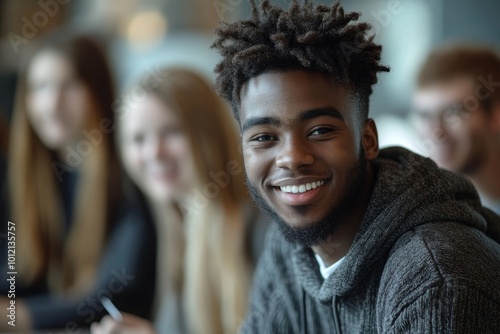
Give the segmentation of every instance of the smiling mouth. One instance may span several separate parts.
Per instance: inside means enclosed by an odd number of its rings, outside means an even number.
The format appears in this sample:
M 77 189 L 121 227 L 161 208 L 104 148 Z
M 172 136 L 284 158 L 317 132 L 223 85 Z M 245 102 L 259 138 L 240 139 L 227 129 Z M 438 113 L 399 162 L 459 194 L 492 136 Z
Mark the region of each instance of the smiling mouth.
M 326 182 L 323 180 L 319 181 L 318 181 L 297 185 L 280 186 L 279 189 L 283 192 L 285 193 L 298 194 L 304 193 L 317 188 L 323 185 Z

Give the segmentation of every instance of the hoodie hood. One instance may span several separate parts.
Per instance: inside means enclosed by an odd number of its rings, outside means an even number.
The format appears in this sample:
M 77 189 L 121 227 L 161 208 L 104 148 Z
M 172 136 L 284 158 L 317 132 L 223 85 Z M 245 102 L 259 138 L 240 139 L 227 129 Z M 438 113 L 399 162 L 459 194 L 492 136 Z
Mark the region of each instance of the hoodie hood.
M 375 186 L 366 213 L 349 251 L 336 271 L 324 281 L 318 271 L 318 264 L 310 247 L 294 246 L 293 255 L 294 272 L 308 294 L 322 302 L 329 302 L 334 295 L 341 296 L 349 293 L 365 281 L 367 276 L 373 273 L 382 261 L 386 261 L 395 242 L 405 233 L 421 225 L 448 222 L 463 224 L 482 231 L 498 243 L 500 243 L 500 218 L 488 209 L 482 207 L 476 190 L 469 181 L 455 174 L 439 169 L 433 161 L 399 147 L 381 149 L 379 156 L 373 163 L 375 171 Z

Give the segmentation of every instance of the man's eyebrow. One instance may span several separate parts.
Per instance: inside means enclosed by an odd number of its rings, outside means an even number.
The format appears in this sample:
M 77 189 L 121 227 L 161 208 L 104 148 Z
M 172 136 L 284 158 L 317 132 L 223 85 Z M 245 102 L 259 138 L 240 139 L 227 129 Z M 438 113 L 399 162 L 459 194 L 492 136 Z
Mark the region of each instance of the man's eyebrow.
M 279 126 L 281 122 L 277 119 L 272 117 L 254 117 L 246 120 L 243 124 L 241 128 L 241 132 L 242 134 L 246 131 L 252 127 L 262 125 L 268 125 Z
M 344 118 L 342 114 L 336 109 L 332 107 L 325 107 L 323 108 L 317 108 L 305 111 L 300 114 L 299 119 L 301 121 L 310 120 L 317 117 L 324 116 L 328 116 L 336 118 L 340 120 L 344 121 Z

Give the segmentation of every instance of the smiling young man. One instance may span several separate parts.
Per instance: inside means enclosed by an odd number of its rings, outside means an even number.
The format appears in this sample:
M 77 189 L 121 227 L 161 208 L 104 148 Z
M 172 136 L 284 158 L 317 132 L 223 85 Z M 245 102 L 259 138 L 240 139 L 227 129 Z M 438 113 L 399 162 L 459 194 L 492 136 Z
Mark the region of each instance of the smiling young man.
M 369 24 L 356 23 L 359 13 L 345 13 L 338 3 L 332 6 L 313 5 L 310 0 L 301 5 L 294 1 L 286 11 L 263 0 L 259 9 L 252 0 L 253 11 L 251 19 L 221 26 L 217 29 L 218 39 L 214 44 L 223 57 L 217 68 L 219 93 L 231 103 L 240 126 L 248 188 L 257 205 L 277 222 L 268 235 L 266 249 L 255 274 L 251 308 L 242 329 L 242 333 L 448 333 L 453 332 L 494 333 L 500 326 L 500 218 L 481 206 L 476 192 L 468 181 L 440 169 L 431 161 L 400 148 L 379 150 L 376 125 L 368 116 L 369 100 L 378 72 L 389 71 L 380 62 L 381 49 L 369 35 Z

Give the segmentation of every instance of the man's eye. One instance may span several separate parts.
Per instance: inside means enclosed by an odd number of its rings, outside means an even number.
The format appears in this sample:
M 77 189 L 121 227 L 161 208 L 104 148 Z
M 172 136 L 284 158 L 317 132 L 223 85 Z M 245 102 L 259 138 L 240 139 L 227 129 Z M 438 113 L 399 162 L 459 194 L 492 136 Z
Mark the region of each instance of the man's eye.
M 254 137 L 249 141 L 260 142 L 264 142 L 271 141 L 275 139 L 273 136 L 269 135 L 259 135 Z
M 315 129 L 309 133 L 311 134 L 309 135 L 322 135 L 330 133 L 334 131 L 332 128 L 322 127 L 320 128 Z
M 458 103 L 454 105 L 445 110 L 445 111 L 443 114 L 446 116 L 452 116 L 459 115 L 465 111 L 466 110 L 464 105 L 460 103 Z

